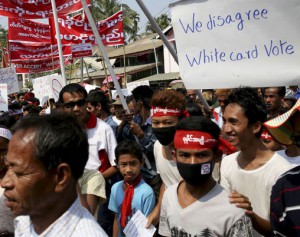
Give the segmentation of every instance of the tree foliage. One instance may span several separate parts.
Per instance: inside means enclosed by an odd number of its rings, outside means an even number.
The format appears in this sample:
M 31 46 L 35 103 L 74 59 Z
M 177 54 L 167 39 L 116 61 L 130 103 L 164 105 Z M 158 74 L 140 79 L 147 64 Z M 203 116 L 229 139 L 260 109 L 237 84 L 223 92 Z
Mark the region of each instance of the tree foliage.
M 159 26 L 162 30 L 169 26 L 171 23 L 171 18 L 169 18 L 167 14 L 161 14 L 160 16 L 155 18 L 155 20 Z M 149 21 L 146 26 L 146 30 L 145 28 L 146 33 L 156 33 L 155 29 L 153 27 Z
M 128 42 L 138 39 L 139 37 L 138 33 L 139 29 L 138 24 L 140 20 L 139 14 L 135 11 L 131 9 L 128 5 L 124 4 L 120 4 L 118 0 L 93 0 L 92 3 L 93 7 L 92 8 L 92 14 L 96 22 L 107 18 L 112 15 L 118 11 L 122 8 L 123 12 L 123 23 L 125 35 L 126 35 L 125 40 Z

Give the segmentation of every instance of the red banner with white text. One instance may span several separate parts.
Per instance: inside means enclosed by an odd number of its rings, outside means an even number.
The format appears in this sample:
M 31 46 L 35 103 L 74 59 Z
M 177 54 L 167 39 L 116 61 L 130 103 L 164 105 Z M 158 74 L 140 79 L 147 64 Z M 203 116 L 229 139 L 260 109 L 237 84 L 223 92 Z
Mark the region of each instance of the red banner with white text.
M 51 0 L 2 0 L 0 3 L 0 15 L 12 18 L 33 19 L 37 19 L 53 17 L 53 14 Z M 64 15 L 70 14 L 70 13 L 78 11 L 82 9 L 82 5 L 81 0 L 55 0 L 56 4 L 57 12 L 59 16 Z M 90 0 L 86 0 L 87 4 L 90 5 Z
M 22 60 L 11 62 L 11 66 L 15 67 L 17 73 L 36 73 L 41 72 L 50 71 L 54 69 L 59 69 L 60 67 L 60 62 L 58 57 L 57 57 L 52 61 L 51 57 L 50 59 L 40 60 Z M 64 63 L 65 65 L 69 65 L 72 61 L 73 60 L 69 57 L 64 57 Z
M 60 27 L 60 37 L 63 44 L 84 44 L 86 43 L 97 44 L 93 33 L 89 23 L 86 19 L 84 21 L 77 16 L 74 18 L 66 16 L 63 16 L 58 19 Z M 106 19 L 98 22 L 97 27 L 101 38 L 104 45 L 109 46 L 124 45 L 123 18 L 122 11 L 120 11 Z M 52 36 L 56 36 L 55 29 L 54 27 L 51 27 L 52 31 Z M 50 21 L 50 25 L 54 25 L 53 19 Z M 56 37 L 53 41 L 56 45 Z
M 51 43 L 50 26 L 47 24 L 37 22 L 29 20 L 13 18 L 8 18 L 8 40 L 11 42 L 30 42 L 35 43 L 35 45 L 46 43 Z
M 53 45 L 51 50 L 51 44 L 45 44 L 37 46 L 31 46 L 31 45 L 14 42 L 10 42 L 9 44 L 11 61 L 22 60 L 35 60 L 48 59 L 54 57 L 59 57 L 59 52 L 58 47 L 57 45 Z M 70 45 L 63 45 L 62 49 L 64 57 L 65 56 L 69 56 L 72 54 L 71 47 Z

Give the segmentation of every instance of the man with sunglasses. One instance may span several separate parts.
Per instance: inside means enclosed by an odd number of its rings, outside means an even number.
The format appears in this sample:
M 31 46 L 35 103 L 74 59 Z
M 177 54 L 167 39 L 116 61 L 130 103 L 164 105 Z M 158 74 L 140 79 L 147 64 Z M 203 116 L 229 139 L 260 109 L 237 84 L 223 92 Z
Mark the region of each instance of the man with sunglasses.
M 87 111 L 87 102 L 86 104 L 87 93 L 85 89 L 80 85 L 76 83 L 72 83 L 63 87 L 59 95 L 59 100 L 63 105 L 65 111 L 75 116 L 80 123 L 87 128 L 86 129 L 89 143 L 89 158 L 87 164 L 86 164 L 84 173 L 82 177 L 79 181 L 79 185 L 81 190 L 82 198 L 81 200 L 84 206 L 94 215 L 99 202 L 105 200 L 105 189 L 103 176 L 107 181 L 118 172 L 116 168 L 114 150 L 117 144 L 113 131 L 109 125 L 97 118 L 94 114 Z

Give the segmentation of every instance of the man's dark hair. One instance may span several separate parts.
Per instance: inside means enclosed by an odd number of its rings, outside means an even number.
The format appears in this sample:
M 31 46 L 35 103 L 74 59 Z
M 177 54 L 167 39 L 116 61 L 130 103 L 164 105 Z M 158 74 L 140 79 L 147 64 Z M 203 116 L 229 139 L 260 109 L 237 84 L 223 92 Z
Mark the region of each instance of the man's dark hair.
M 18 92 L 20 93 L 17 93 L 16 97 L 18 100 L 21 96 L 25 96 L 25 93 L 23 92 Z
M 140 100 L 142 102 L 146 109 L 150 110 L 150 102 L 153 94 L 153 90 L 149 87 L 151 86 L 143 85 L 135 88 L 132 92 L 133 97 L 136 102 L 138 102 Z
M 142 162 L 143 158 L 143 152 L 140 146 L 137 142 L 130 140 L 127 139 L 119 143 L 115 149 L 116 164 L 117 162 L 118 164 L 119 158 L 122 155 L 128 154 L 131 155 L 136 158 L 141 162 Z
M 108 99 L 104 92 L 96 90 L 93 90 L 92 92 L 91 90 L 87 96 L 87 102 L 88 102 L 93 106 L 97 106 L 97 104 L 100 104 L 101 106 L 101 110 L 102 110 L 108 114 L 110 114 L 108 103 Z
M 228 100 L 229 104 L 233 103 L 237 104 L 243 108 L 244 113 L 248 120 L 248 125 L 253 125 L 258 121 L 262 123 L 266 122 L 267 116 L 267 111 L 266 106 L 263 100 L 258 94 L 256 89 L 254 88 L 248 87 L 245 87 L 241 88 L 233 89 L 231 92 L 228 96 Z M 256 137 L 260 137 L 261 136 L 262 128 L 260 132 L 256 133 Z
M 184 130 L 191 131 L 193 130 L 200 131 L 208 133 L 215 139 L 218 141 L 219 141 L 220 132 L 220 128 L 210 119 L 206 117 L 202 116 L 189 116 L 191 117 L 184 118 L 180 120 L 176 127 L 176 130 Z M 215 147 L 214 150 L 215 151 L 219 148 Z
M 82 176 L 88 157 L 89 147 L 86 133 L 84 129 L 77 121 L 74 117 L 66 113 L 53 113 L 55 114 L 39 116 L 26 117 L 17 122 L 12 129 L 13 134 L 19 132 L 32 132 L 34 135 L 33 141 L 34 145 L 34 158 L 42 163 L 47 171 L 57 168 L 60 163 L 67 163 L 70 167 L 73 177 L 77 180 Z
M 84 87 L 76 83 L 72 83 L 70 84 L 69 84 L 63 87 L 59 94 L 59 102 L 64 103 L 63 99 L 63 95 L 64 93 L 68 93 L 72 94 L 77 93 L 82 94 L 84 97 L 85 100 L 87 97 L 87 92 Z
M 268 87 L 264 88 L 264 92 L 267 88 L 273 88 L 278 89 L 277 93 L 279 97 L 280 97 L 284 98 L 286 93 L 286 87 L 282 86 L 283 87 Z

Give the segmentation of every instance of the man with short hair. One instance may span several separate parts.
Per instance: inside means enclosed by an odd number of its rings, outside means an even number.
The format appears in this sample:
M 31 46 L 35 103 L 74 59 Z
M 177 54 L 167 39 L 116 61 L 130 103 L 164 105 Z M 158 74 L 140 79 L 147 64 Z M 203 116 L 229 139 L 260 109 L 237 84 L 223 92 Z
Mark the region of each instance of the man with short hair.
M 171 186 L 166 190 L 163 197 L 160 217 L 159 234 L 163 236 L 170 236 L 174 237 L 187 236 L 213 236 L 248 237 L 252 236 L 252 227 L 250 218 L 246 216 L 243 210 L 228 202 L 228 192 L 223 189 L 212 177 L 212 173 L 215 162 L 221 157 L 221 152 L 218 150 L 220 131 L 219 127 L 208 118 L 195 116 L 180 120 L 177 126 L 174 141 L 175 151 L 172 151 L 173 159 L 176 160 L 177 168 L 183 180 L 178 183 Z
M 266 87 L 263 94 L 264 101 L 267 107 L 267 117 L 268 119 L 273 118 L 283 113 L 282 108 L 283 110 L 282 103 L 285 96 L 286 90 L 286 88 L 284 87 Z
M 80 85 L 76 83 L 71 83 L 62 88 L 59 95 L 59 101 L 63 103 L 64 111 L 71 114 L 76 117 L 81 124 L 86 127 L 86 131 L 88 136 L 89 145 L 89 158 L 85 167 L 85 170 L 83 175 L 79 182 L 82 194 L 83 194 L 82 199 L 83 204 L 90 210 L 92 214 L 95 212 L 99 202 L 105 200 L 104 182 L 103 177 L 108 180 L 117 173 L 117 170 L 115 162 L 114 150 L 116 146 L 116 140 L 113 131 L 110 126 L 103 121 L 99 119 L 92 113 L 88 113 L 86 103 L 87 93 L 85 89 Z
M 223 158 L 221 164 L 221 185 L 227 190 L 231 192 L 230 197 L 230 202 L 235 204 L 239 207 L 246 209 L 246 212 L 251 218 L 253 226 L 256 231 L 254 236 L 260 236 L 257 232 L 267 236 L 271 234 L 271 227 L 269 219 L 270 209 L 270 196 L 272 186 L 280 175 L 291 167 L 289 163 L 282 157 L 265 147 L 260 139 L 263 127 L 263 124 L 266 120 L 266 111 L 264 102 L 258 95 L 256 89 L 247 87 L 236 89 L 231 92 L 228 97 L 229 103 L 225 109 L 223 117 L 224 122 L 223 131 L 229 142 L 241 150 Z
M 17 218 L 15 220 L 15 236 L 67 236 L 74 237 L 91 236 L 108 237 L 102 229 L 97 223 L 94 218 L 80 203 L 77 192 L 76 187 L 78 179 L 82 176 L 85 165 L 88 159 L 88 144 L 87 137 L 83 129 L 73 117 L 67 114 L 61 113 L 50 115 L 46 115 L 39 117 L 30 117 L 22 119 L 16 126 L 13 131 L 13 136 L 9 143 L 6 161 L 8 169 L 5 175 L 1 181 L 1 185 L 5 190 L 4 194 L 7 199 L 6 204 Z

